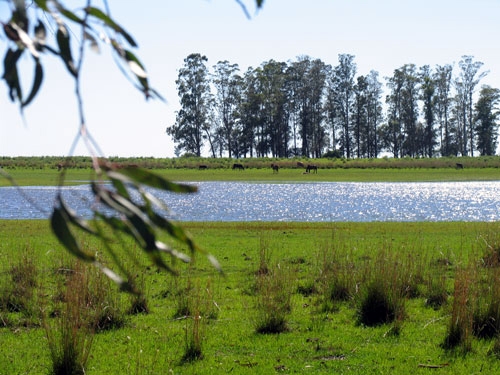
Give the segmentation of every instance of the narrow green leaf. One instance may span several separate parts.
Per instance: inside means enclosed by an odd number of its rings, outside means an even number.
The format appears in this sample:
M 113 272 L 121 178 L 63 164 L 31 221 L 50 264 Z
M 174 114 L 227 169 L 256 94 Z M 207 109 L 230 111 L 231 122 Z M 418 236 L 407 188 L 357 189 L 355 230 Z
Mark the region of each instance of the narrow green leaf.
M 181 252 L 177 251 L 164 243 L 157 240 L 156 245 L 156 246 L 159 251 L 167 253 L 172 256 L 184 262 L 184 263 L 188 263 L 191 262 L 191 258 L 187 255 Z
M 13 101 L 17 100 L 22 101 L 22 91 L 20 83 L 19 78 L 17 67 L 17 62 L 24 51 L 21 49 L 13 50 L 9 48 L 4 58 L 4 74 L 2 78 L 5 80 L 9 88 L 9 96 L 12 102 Z
M 11 23 L 12 28 L 16 31 L 19 38 L 19 42 L 26 48 L 30 51 L 30 52 L 35 58 L 39 58 L 39 53 L 36 47 L 35 43 L 31 38 L 19 25 L 15 23 Z
M 214 268 L 218 270 L 221 273 L 223 273 L 223 270 L 220 264 L 216 258 L 212 255 L 211 254 L 207 254 L 207 257 L 210 262 Z
M 118 218 L 114 217 L 109 217 L 99 212 L 95 211 L 95 215 L 101 219 L 104 222 L 109 225 L 112 229 L 120 231 L 128 235 L 133 235 L 132 231 L 130 230 L 129 226 L 126 225 L 124 221 Z
M 125 55 L 124 57 L 125 59 L 128 63 L 130 70 L 139 78 L 146 78 L 147 74 L 143 65 L 137 57 L 132 52 L 128 50 L 124 50 Z
M 134 294 L 138 295 L 139 293 L 134 286 L 130 283 L 126 281 L 120 276 L 110 269 L 104 266 L 100 263 L 98 262 L 93 263 L 99 268 L 101 272 L 118 285 L 120 290 L 125 292 Z
M 3 26 L 4 32 L 8 39 L 9 39 L 17 43 L 20 39 L 19 35 L 16 29 L 10 24 L 3 24 Z
M 59 4 L 58 5 L 57 9 L 58 7 L 59 12 L 63 15 L 68 19 L 81 25 L 85 25 L 86 27 L 84 20 L 76 15 L 72 12 L 63 7 Z
M 158 99 L 162 100 L 161 101 L 166 103 L 166 99 L 160 94 L 159 95 L 158 91 L 152 88 L 149 89 L 150 94 Z
M 133 38 L 126 31 L 107 15 L 99 9 L 94 7 L 88 7 L 84 9 L 88 14 L 104 22 L 108 26 L 123 36 L 132 47 L 137 47 L 137 44 Z
M 34 0 L 35 4 L 41 9 L 47 12 L 49 11 L 47 4 L 47 0 Z
M 15 11 L 13 11 L 11 21 L 12 22 L 18 25 L 23 31 L 27 32 L 29 22 L 26 11 L 26 4 L 24 0 L 14 0 L 15 7 Z
M 143 249 L 151 260 L 156 266 L 169 272 L 174 272 L 164 261 L 161 255 L 161 253 L 157 247 L 157 242 L 155 236 L 154 231 L 151 225 L 143 220 L 143 218 L 136 215 L 134 215 L 128 218 L 129 222 L 133 226 L 132 231 L 139 243 L 143 243 L 142 247 Z
M 111 171 L 110 170 L 107 174 L 107 175 L 110 180 L 118 193 L 129 200 L 131 199 L 127 189 L 124 183 L 133 182 L 129 179 L 127 178 L 125 179 L 121 177 L 126 177 L 119 173 Z
M 85 40 L 89 41 L 91 50 L 96 53 L 100 53 L 100 50 L 99 45 L 96 38 L 94 36 L 87 32 L 85 32 L 84 35 Z
M 148 251 L 152 251 L 156 250 L 156 241 L 154 233 L 153 228 L 147 223 L 138 215 L 129 215 L 128 220 L 132 226 L 132 230 L 136 237 L 136 238 L 143 248 L 144 250 Z
M 35 69 L 33 85 L 30 93 L 27 99 L 23 101 L 21 106 L 24 107 L 28 105 L 34 98 L 37 94 L 41 86 L 43 79 L 43 69 L 38 59 L 36 60 L 35 61 Z
M 86 232 L 93 235 L 98 235 L 90 226 L 87 221 L 78 217 L 75 211 L 68 207 L 65 203 L 61 196 L 58 196 L 57 199 L 58 206 L 60 207 L 65 217 L 74 225 Z
M 35 38 L 37 43 L 41 46 L 45 45 L 46 39 L 47 34 L 45 25 L 39 20 L 36 26 L 35 27 L 34 32 Z
M 141 215 L 140 209 L 132 202 L 124 197 L 117 194 L 102 186 L 92 182 L 91 185 L 94 195 L 100 199 L 102 203 L 103 203 L 112 209 L 127 216 L 131 216 L 132 214 L 136 214 Z
M 75 256 L 83 261 L 88 262 L 95 262 L 95 257 L 83 251 L 82 250 L 79 245 L 72 233 L 68 225 L 69 220 L 64 213 L 64 212 L 60 207 L 56 207 L 53 211 L 51 218 L 51 226 L 53 231 L 55 235 L 67 250 Z
M 75 77 L 78 75 L 72 56 L 70 44 L 70 39 L 68 31 L 64 25 L 59 25 L 56 35 L 57 42 L 59 47 L 59 53 L 69 72 Z
M 152 222 L 160 228 L 166 231 L 170 236 L 179 241 L 185 244 L 189 247 L 191 251 L 198 251 L 198 247 L 194 242 L 191 236 L 188 232 L 183 229 L 183 227 L 178 225 L 174 222 L 165 218 L 157 213 L 150 209 L 147 212 Z
M 175 183 L 169 181 L 160 176 L 149 171 L 141 168 L 131 167 L 127 167 L 120 170 L 120 173 L 124 174 L 132 179 L 137 182 L 145 185 L 163 190 L 168 191 L 179 193 L 192 193 L 197 191 L 197 187 L 192 185 L 183 184 Z

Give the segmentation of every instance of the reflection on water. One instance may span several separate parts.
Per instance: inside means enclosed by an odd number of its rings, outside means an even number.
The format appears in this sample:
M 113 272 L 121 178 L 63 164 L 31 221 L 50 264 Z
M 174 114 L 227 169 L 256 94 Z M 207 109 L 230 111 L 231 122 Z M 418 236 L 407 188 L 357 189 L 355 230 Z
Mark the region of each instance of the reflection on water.
M 500 219 L 500 181 L 485 182 L 401 183 L 296 183 L 280 184 L 228 182 L 198 182 L 199 192 L 195 194 L 177 194 L 161 192 L 156 192 L 168 205 L 174 218 L 183 221 L 365 221 L 492 221 Z M 32 203 L 26 200 L 15 187 L 0 188 L 0 219 L 48 218 L 57 189 L 53 187 L 32 187 L 22 188 L 22 192 Z M 89 205 L 92 204 L 88 186 L 64 187 L 63 195 L 70 206 L 82 215 L 90 215 Z

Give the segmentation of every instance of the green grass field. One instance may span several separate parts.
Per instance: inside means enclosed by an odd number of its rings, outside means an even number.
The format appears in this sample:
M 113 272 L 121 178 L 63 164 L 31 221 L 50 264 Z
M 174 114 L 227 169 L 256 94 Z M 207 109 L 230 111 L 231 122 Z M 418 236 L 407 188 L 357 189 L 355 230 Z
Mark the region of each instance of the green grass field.
M 152 170 L 172 181 L 235 181 L 280 182 L 341 181 L 357 182 L 382 181 L 391 182 L 410 181 L 479 181 L 500 179 L 500 156 L 484 157 L 414 159 L 409 158 L 397 159 L 386 158 L 374 159 L 283 159 L 253 158 L 236 160 L 224 158 L 174 158 L 166 159 L 144 158 L 109 158 L 117 166 L 132 165 Z M 13 178 L 18 185 L 58 185 L 62 174 L 57 168 L 66 159 L 55 157 L 14 158 L 0 157 L 0 172 Z M 64 183 L 69 185 L 86 183 L 94 177 L 91 160 L 83 157 L 73 157 L 66 161 L 67 168 L 64 173 Z M 312 163 L 318 166 L 318 173 L 305 174 L 305 169 L 297 166 L 297 161 L 306 164 Z M 231 166 L 235 161 L 245 165 L 245 170 L 232 170 Z M 0 186 L 9 186 L 12 182 L 0 175 Z M 271 163 L 279 164 L 280 168 L 279 173 L 272 173 Z M 456 163 L 463 164 L 463 169 L 456 169 Z M 204 165 L 208 169 L 200 170 L 199 165 Z
M 359 168 L 339 169 L 320 169 L 317 174 L 305 174 L 302 169 L 292 168 L 282 168 L 277 174 L 266 168 L 250 168 L 243 171 L 234 171 L 228 168 L 205 170 L 199 170 L 195 168 L 180 168 L 176 169 L 155 169 L 154 172 L 172 181 L 243 181 L 266 182 L 366 182 L 406 182 L 429 181 L 488 181 L 500 179 L 500 169 L 494 168 L 475 168 L 464 170 L 459 170 L 452 168 L 406 168 L 386 169 L 382 168 L 366 169 Z M 59 185 L 60 172 L 54 169 L 33 170 L 21 168 L 6 171 L 15 181 L 19 186 Z M 71 169 L 66 172 L 64 184 L 69 185 L 88 183 L 94 176 L 92 169 Z M 8 179 L 0 177 L 0 186 L 8 186 L 12 184 Z
M 143 293 L 137 297 L 117 291 L 117 286 L 95 269 L 78 264 L 54 238 L 47 221 L 0 221 L 0 374 L 205 374 L 220 373 L 243 374 L 328 374 L 335 373 L 358 374 L 451 374 L 500 373 L 500 242 L 499 223 L 184 223 L 199 245 L 218 259 L 225 274 L 219 274 L 202 254 L 193 265 L 174 264 L 180 275 L 176 277 L 157 270 L 132 241 L 112 235 L 110 245 L 123 269 Z M 271 160 L 281 166 L 279 173 L 272 173 L 269 159 L 244 159 L 245 171 L 231 170 L 233 160 L 188 158 L 173 159 L 115 158 L 117 165 L 135 165 L 149 169 L 173 181 L 242 181 L 265 182 L 353 181 L 470 181 L 499 180 L 500 158 L 487 158 L 339 160 L 318 159 L 318 174 L 305 174 L 293 159 Z M 0 186 L 9 186 L 12 178 L 20 186 L 60 184 L 62 172 L 57 169 L 60 158 L 0 158 L 1 171 L 10 177 L 0 179 Z M 71 158 L 64 173 L 64 184 L 85 184 L 95 177 L 88 158 Z M 116 271 L 116 262 L 111 262 L 110 251 L 94 238 L 81 237 L 85 250 Z M 56 372 L 54 363 L 68 365 L 64 360 L 87 358 L 84 372 L 80 367 Z M 456 169 L 456 162 L 463 163 L 464 169 Z M 159 238 L 175 247 L 168 238 Z M 209 168 L 199 170 L 201 163 Z
M 85 374 L 207 374 L 218 373 L 251 374 L 293 373 L 404 374 L 451 374 L 498 373 L 498 338 L 478 339 L 470 333 L 465 344 L 449 350 L 442 347 L 455 310 L 457 278 L 467 269 L 470 311 L 478 311 L 492 304 L 484 298 L 490 276 L 498 273 L 497 263 L 484 264 L 498 248 L 498 223 L 185 223 L 197 242 L 220 261 L 226 276 L 219 275 L 201 255 L 192 268 L 177 264 L 181 276 L 175 277 L 159 272 L 141 257 L 134 243 L 123 244 L 137 256 L 136 262 L 128 260 L 124 263 L 137 277 L 137 281 L 145 293 L 149 313 L 130 313 L 133 297 L 116 291 L 116 287 L 92 272 L 87 284 L 81 282 L 79 292 L 100 290 L 108 296 L 99 303 L 123 319 L 122 324 L 94 334 Z M 68 269 L 75 269 L 74 261 L 53 238 L 46 221 L 0 221 L 0 344 L 2 355 L 0 374 L 50 374 L 51 359 L 43 321 L 56 332 L 63 313 L 65 285 L 69 283 Z M 383 277 L 406 287 L 401 300 L 405 310 L 395 321 L 373 326 L 358 323 L 359 308 L 366 286 Z M 284 319 L 281 333 L 257 333 L 262 321 L 280 313 Z M 426 304 L 434 284 L 442 285 L 447 300 L 437 307 Z M 332 285 L 342 284 L 348 292 L 344 298 L 333 298 Z M 100 253 L 104 251 L 94 239 L 85 241 L 87 250 Z M 203 358 L 190 360 L 185 355 L 194 344 Z M 89 298 L 81 311 L 86 311 L 92 304 Z M 30 286 L 33 292 L 14 293 Z M 23 278 L 32 280 L 31 284 L 23 283 Z

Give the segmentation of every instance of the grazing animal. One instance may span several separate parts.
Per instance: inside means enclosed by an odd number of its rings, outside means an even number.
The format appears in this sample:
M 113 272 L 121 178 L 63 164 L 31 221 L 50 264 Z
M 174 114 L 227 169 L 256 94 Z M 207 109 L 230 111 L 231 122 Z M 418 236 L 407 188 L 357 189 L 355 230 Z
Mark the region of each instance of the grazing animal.
M 271 168 L 273 169 L 273 173 L 278 173 L 279 171 L 279 165 L 273 163 L 272 165 L 271 163 Z
M 456 163 L 456 168 L 459 169 L 464 169 L 464 165 L 461 163 Z
M 307 165 L 306 169 L 306 173 L 311 173 L 309 172 L 314 171 L 314 173 L 317 173 L 318 167 L 315 165 Z
M 233 171 L 235 169 L 241 170 L 244 170 L 244 166 L 243 165 L 238 163 L 234 163 L 232 167 Z
M 305 164 L 301 162 L 297 162 L 297 167 L 300 168 L 305 168 Z
M 208 166 L 206 165 L 199 165 L 199 170 L 204 170 L 208 169 Z

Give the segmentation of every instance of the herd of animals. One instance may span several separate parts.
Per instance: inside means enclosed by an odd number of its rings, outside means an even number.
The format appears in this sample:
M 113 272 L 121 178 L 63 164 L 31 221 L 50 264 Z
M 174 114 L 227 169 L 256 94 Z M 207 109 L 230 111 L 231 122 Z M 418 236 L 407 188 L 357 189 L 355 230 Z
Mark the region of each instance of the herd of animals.
M 307 165 L 301 162 L 297 162 L 297 167 L 301 168 L 305 168 L 305 174 L 312 173 L 317 173 L 318 169 L 317 165 L 311 164 L 307 164 Z M 243 165 L 239 163 L 235 163 L 231 166 L 233 170 L 243 170 L 245 169 Z M 280 166 L 277 164 L 272 163 L 271 166 L 272 171 L 273 169 L 273 173 L 278 173 L 279 171 Z M 456 168 L 458 169 L 462 169 L 464 168 L 463 164 L 459 163 L 456 163 Z M 199 165 L 199 169 L 202 170 L 208 169 L 208 165 Z
M 303 173 L 317 173 L 318 169 L 317 165 L 309 164 L 305 165 L 305 164 L 301 162 L 297 162 L 297 167 L 301 168 L 305 168 L 305 172 Z M 233 171 L 234 170 L 244 170 L 245 168 L 242 164 L 238 163 L 234 163 L 232 166 Z M 279 172 L 280 166 L 277 164 L 272 163 L 271 166 L 273 173 L 277 173 Z M 199 165 L 199 170 L 204 170 L 208 169 L 208 165 Z

